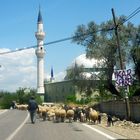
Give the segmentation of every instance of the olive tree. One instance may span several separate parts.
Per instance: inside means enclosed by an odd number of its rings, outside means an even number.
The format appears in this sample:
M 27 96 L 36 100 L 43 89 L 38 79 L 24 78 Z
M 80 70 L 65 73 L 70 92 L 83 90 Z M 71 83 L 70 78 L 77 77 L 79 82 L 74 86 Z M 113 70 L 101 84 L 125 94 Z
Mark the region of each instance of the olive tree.
M 93 22 L 88 23 L 88 25 L 79 25 L 76 30 L 74 34 L 73 42 L 79 44 L 86 47 L 86 54 L 87 58 L 94 58 L 105 61 L 104 62 L 104 66 L 103 67 L 107 69 L 104 73 L 104 79 L 107 82 L 103 84 L 104 88 L 111 92 L 111 93 L 116 95 L 120 97 L 122 96 L 115 86 L 115 85 L 112 80 L 112 76 L 114 72 L 114 68 L 120 69 L 120 57 L 118 51 L 118 47 L 116 41 L 116 37 L 114 31 L 115 30 L 114 23 L 112 20 L 108 20 L 110 21 L 104 22 L 99 25 L 92 21 Z M 133 24 L 129 22 L 126 24 L 122 24 L 125 20 L 125 16 L 120 16 L 122 17 L 116 18 L 116 20 L 118 24 L 118 29 L 120 45 L 120 50 L 123 64 L 127 62 L 129 56 L 130 59 L 130 52 L 132 48 L 133 48 L 135 44 L 134 43 L 135 38 L 137 29 Z

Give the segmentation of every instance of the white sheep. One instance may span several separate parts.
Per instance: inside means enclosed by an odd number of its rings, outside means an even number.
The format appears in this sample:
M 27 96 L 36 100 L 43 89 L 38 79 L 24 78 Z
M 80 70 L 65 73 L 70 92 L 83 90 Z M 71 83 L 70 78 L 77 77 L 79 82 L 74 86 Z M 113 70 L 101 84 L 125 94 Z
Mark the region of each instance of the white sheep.
M 90 120 L 94 122 L 95 125 L 95 123 L 98 119 L 98 112 L 97 111 L 92 109 L 93 108 L 90 108 L 89 115 Z
M 71 109 L 67 110 L 67 112 L 66 116 L 69 120 L 69 122 L 73 122 L 72 121 L 74 117 L 74 111 Z

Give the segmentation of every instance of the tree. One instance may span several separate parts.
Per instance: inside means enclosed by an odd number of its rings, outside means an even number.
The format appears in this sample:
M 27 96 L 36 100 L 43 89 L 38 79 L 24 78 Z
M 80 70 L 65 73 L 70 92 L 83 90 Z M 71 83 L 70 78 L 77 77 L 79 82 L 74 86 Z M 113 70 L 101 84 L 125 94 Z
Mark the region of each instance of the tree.
M 73 42 L 75 42 L 86 47 L 86 56 L 89 58 L 95 58 L 100 60 L 104 60 L 104 67 L 106 67 L 105 75 L 104 77 L 106 81 L 106 84 L 104 84 L 104 88 L 110 91 L 111 93 L 116 95 L 120 97 L 122 96 L 121 94 L 116 88 L 112 80 L 112 76 L 114 71 L 114 68 L 120 69 L 119 64 L 119 60 L 118 49 L 116 43 L 116 37 L 114 33 L 114 22 L 111 20 L 109 20 L 109 21 L 101 23 L 102 24 L 98 25 L 94 22 L 90 22 L 87 26 L 83 25 L 80 25 L 78 26 L 73 39 Z M 122 59 L 123 62 L 126 62 L 130 50 L 134 45 L 132 36 L 135 36 L 136 32 L 136 27 L 131 23 L 130 22 L 125 25 L 122 24 L 124 20 L 125 22 L 125 16 L 120 16 L 122 17 L 116 18 L 116 20 L 118 24 L 119 37 L 121 49 Z
M 17 102 L 20 104 L 27 104 L 31 96 L 34 96 L 35 97 L 37 102 L 40 103 L 42 103 L 41 98 L 36 94 L 36 90 L 34 89 L 29 88 L 29 90 L 28 88 L 29 92 L 27 92 L 27 88 L 20 88 L 16 91 L 17 97 Z
M 78 91 L 80 91 L 80 93 L 85 92 L 87 96 L 90 96 L 92 93 L 92 88 L 91 83 L 92 85 L 92 79 L 89 83 L 89 79 L 87 79 L 86 75 L 82 74 L 86 71 L 84 71 L 85 69 L 83 65 L 79 66 L 77 66 L 79 65 L 75 63 L 75 65 L 69 68 L 67 71 L 66 77 L 63 79 L 68 80 L 73 80 L 73 84 L 76 86 L 77 86 Z
M 133 41 L 134 45 L 134 46 L 131 50 L 130 56 L 132 57 L 135 67 L 135 73 L 139 82 L 140 82 L 140 26 L 139 24 L 138 29 L 135 36 L 134 37 Z
M 17 98 L 16 93 L 10 93 L 5 91 L 1 91 L 0 94 L 1 95 L 0 100 L 0 108 L 7 109 L 9 109 L 11 106 L 12 101 L 15 101 Z
M 68 70 L 67 68 L 67 73 L 64 79 L 67 80 L 73 79 L 71 80 L 83 79 L 83 76 L 81 74 L 83 71 L 83 65 L 79 66 L 78 65 L 76 62 L 73 67 L 72 65 Z

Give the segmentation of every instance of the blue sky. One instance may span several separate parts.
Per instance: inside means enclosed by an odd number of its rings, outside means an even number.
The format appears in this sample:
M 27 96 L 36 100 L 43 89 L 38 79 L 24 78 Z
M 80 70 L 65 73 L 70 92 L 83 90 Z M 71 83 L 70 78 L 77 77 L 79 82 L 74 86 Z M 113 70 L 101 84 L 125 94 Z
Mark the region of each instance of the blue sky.
M 37 29 L 37 20 L 39 4 L 41 5 L 41 10 L 43 19 L 44 27 L 44 31 L 46 32 L 46 36 L 43 43 L 49 42 L 68 37 L 72 36 L 78 25 L 86 24 L 91 21 L 95 21 L 98 25 L 99 24 L 112 18 L 111 8 L 114 8 L 116 16 L 124 15 L 127 16 L 140 6 L 140 0 L 1 0 L 0 7 L 0 49 L 14 50 L 17 48 L 22 48 L 31 46 L 36 44 L 35 33 Z M 23 81 L 27 81 L 24 79 L 29 76 L 22 74 L 17 68 L 27 61 L 31 61 L 28 66 L 32 64 L 32 69 L 31 73 L 35 73 L 36 57 L 34 54 L 34 50 L 29 50 L 18 53 L 15 53 L 11 55 L 0 56 L 0 63 L 4 69 L 1 68 L 0 72 L 0 90 L 5 89 L 10 90 L 14 90 L 19 86 L 36 86 L 36 78 L 29 79 L 32 83 L 25 82 L 18 85 L 13 88 L 17 81 L 12 82 L 13 79 L 20 80 L 24 77 Z M 71 64 L 74 59 L 85 52 L 85 48 L 81 46 L 75 44 L 70 41 L 67 41 L 59 43 L 50 45 L 45 47 L 46 51 L 45 62 L 45 72 L 48 76 L 50 73 L 51 66 L 53 66 L 55 75 L 65 70 Z M 136 25 L 139 25 L 140 18 L 140 14 L 137 14 L 133 19 L 129 20 Z M 15 73 L 15 74 L 5 78 L 7 76 L 6 72 Z M 26 70 L 29 70 L 29 67 L 26 67 Z M 14 85 L 11 84 L 14 83 Z

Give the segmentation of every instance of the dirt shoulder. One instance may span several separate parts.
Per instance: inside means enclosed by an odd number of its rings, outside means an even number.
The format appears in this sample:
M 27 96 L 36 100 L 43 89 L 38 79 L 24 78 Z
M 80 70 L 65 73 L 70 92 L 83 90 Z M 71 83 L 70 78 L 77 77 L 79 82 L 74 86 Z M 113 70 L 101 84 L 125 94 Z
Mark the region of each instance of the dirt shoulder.
M 100 126 L 111 131 L 123 136 L 127 137 L 129 139 L 133 139 L 137 140 L 135 139 L 140 139 L 140 123 L 137 123 L 137 124 L 130 121 L 122 120 L 124 121 L 117 120 L 119 121 L 115 121 L 113 127 L 112 124 L 109 128 L 107 125 L 107 118 L 104 114 L 104 116 L 102 116 L 102 120 L 101 124 L 98 125 Z

